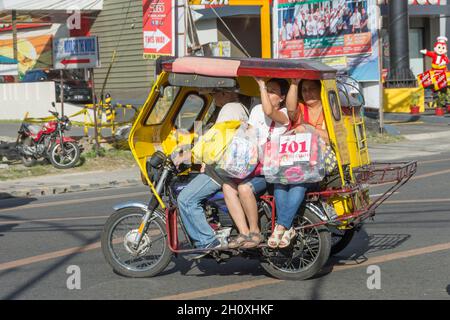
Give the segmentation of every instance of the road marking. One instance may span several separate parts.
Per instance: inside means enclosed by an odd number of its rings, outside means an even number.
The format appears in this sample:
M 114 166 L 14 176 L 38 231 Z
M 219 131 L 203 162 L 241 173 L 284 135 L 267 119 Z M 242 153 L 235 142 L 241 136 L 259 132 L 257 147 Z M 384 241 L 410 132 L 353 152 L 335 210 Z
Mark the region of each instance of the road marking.
M 90 251 L 101 248 L 101 242 L 97 242 L 92 244 L 83 246 L 69 248 L 67 249 L 51 252 L 39 255 L 21 259 L 8 262 L 0 264 L 0 271 L 11 269 L 35 263 L 49 260 L 74 254 L 82 253 Z M 118 238 L 112 241 L 113 244 L 117 244 L 123 242 L 124 238 Z M 160 233 L 156 230 L 150 231 L 150 236 L 154 236 Z
M 414 203 L 429 203 L 446 202 L 450 202 L 450 198 L 445 198 L 439 199 L 421 199 L 403 200 L 389 200 L 382 203 L 385 204 L 395 204 Z
M 400 121 L 390 121 L 386 122 L 386 121 L 383 123 L 387 124 L 404 125 L 409 125 L 422 124 L 425 122 L 419 121 L 412 121 L 408 122 Z
M 377 197 L 385 195 L 382 193 L 379 194 L 375 194 L 371 195 L 368 196 L 372 198 L 373 197 Z M 401 193 L 399 192 L 394 192 L 393 195 Z
M 36 223 L 43 222 L 48 222 L 63 221 L 84 220 L 96 219 L 100 219 L 109 218 L 109 214 L 108 216 L 102 216 L 82 217 L 78 217 L 58 218 L 45 219 L 25 220 L 18 220 L 0 221 L 0 225 L 16 224 L 33 223 L 38 222 Z
M 431 160 L 423 161 L 419 161 L 418 164 L 428 164 L 433 163 L 446 162 L 450 162 L 450 158 L 444 158 L 446 159 Z
M 90 202 L 94 202 L 104 200 L 109 200 L 114 199 L 131 197 L 145 195 L 149 195 L 149 192 L 134 192 L 136 193 L 131 193 L 115 195 L 106 196 L 90 198 L 75 199 L 69 200 L 64 200 L 47 203 L 31 204 L 15 207 L 0 209 L 0 213 L 1 212 L 26 209 L 35 208 L 39 208 L 56 206 L 63 205 L 82 203 Z
M 362 267 L 374 264 L 389 262 L 395 260 L 407 258 L 425 254 L 428 254 L 440 251 L 449 250 L 450 248 L 450 242 L 444 243 L 430 246 L 403 251 L 385 255 L 370 258 L 366 261 L 362 263 L 358 264 L 336 265 L 338 266 L 333 267 L 333 270 L 339 271 L 351 269 L 359 267 Z
M 224 286 L 188 292 L 156 298 L 151 300 L 183 300 L 204 298 L 216 295 L 230 293 L 262 286 L 282 283 L 285 280 L 271 279 L 263 279 L 259 280 L 252 280 Z M 358 264 L 340 265 L 333 266 L 333 271 L 337 272 L 366 266 L 369 265 L 382 263 L 400 259 L 412 257 L 419 255 L 432 253 L 437 251 L 450 250 L 450 242 L 436 245 L 404 251 L 376 257 L 369 258 L 366 262 Z
M 269 279 L 252 280 L 234 284 L 218 287 L 208 289 L 200 290 L 162 297 L 153 299 L 151 300 L 183 300 L 203 298 L 214 295 L 224 294 L 238 291 L 250 289 L 261 286 L 277 284 L 283 282 L 283 280 L 268 278 Z
M 87 245 L 80 247 L 75 247 L 63 250 L 57 251 L 35 256 L 0 264 L 0 271 L 11 269 L 31 264 L 52 259 L 56 258 L 89 251 L 100 248 L 101 244 L 98 242 L 93 244 Z
M 447 173 L 450 173 L 450 169 L 446 169 L 448 170 L 445 170 L 434 172 L 429 173 L 416 176 L 411 178 L 411 180 L 415 180 L 425 178 L 430 177 Z

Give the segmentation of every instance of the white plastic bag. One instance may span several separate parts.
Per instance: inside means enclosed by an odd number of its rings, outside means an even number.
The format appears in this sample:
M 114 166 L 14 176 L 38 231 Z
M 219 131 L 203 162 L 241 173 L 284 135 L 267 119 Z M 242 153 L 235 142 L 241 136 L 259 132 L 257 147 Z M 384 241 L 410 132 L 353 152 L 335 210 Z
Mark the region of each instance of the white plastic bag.
M 318 135 L 310 133 L 297 133 L 277 136 L 267 143 L 264 150 L 264 156 L 262 172 L 268 182 L 273 183 L 288 184 L 309 183 L 321 181 L 325 175 L 324 160 L 323 158 L 325 145 L 322 139 Z
M 243 179 L 250 175 L 255 169 L 258 163 L 258 152 L 256 131 L 247 124 L 242 124 L 240 128 L 236 132 L 232 139 L 226 148 L 221 159 L 217 162 L 216 171 L 221 175 L 233 178 Z

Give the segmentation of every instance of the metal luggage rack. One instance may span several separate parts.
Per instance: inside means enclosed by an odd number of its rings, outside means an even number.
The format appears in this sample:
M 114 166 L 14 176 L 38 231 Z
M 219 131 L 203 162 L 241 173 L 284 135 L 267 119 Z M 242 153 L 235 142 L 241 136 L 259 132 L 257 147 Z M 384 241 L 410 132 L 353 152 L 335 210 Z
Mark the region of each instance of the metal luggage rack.
M 334 222 L 341 221 L 349 221 L 355 225 L 375 215 L 375 210 L 401 187 L 410 180 L 412 176 L 416 173 L 417 167 L 417 161 L 412 161 L 408 162 L 374 163 L 353 170 L 356 181 L 354 185 L 349 185 L 339 189 L 329 189 L 318 192 L 312 192 L 307 194 L 307 200 L 316 200 L 319 198 L 327 198 L 336 195 L 349 196 L 353 206 L 356 199 L 363 205 L 358 208 L 354 207 L 356 210 L 351 213 L 346 214 L 334 220 Z M 370 202 L 364 201 L 364 197 L 360 191 L 371 185 L 390 185 L 384 193 L 376 198 L 370 200 Z M 302 228 L 309 228 L 329 223 L 327 222 L 322 222 L 317 224 L 305 226 Z
M 417 169 L 417 161 L 410 161 L 408 162 L 392 162 L 388 163 L 380 162 L 376 162 L 353 170 L 354 175 L 357 183 L 362 184 L 376 185 L 395 182 L 404 184 L 414 175 Z

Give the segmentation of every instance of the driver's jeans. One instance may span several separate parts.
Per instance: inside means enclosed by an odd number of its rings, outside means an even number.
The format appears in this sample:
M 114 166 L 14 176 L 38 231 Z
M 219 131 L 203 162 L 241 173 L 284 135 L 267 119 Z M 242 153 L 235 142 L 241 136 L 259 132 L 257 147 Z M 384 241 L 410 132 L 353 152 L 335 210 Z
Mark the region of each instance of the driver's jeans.
M 179 212 L 187 232 L 194 243 L 195 247 L 204 247 L 211 243 L 215 240 L 215 232 L 208 223 L 203 209 L 201 205 L 203 201 L 211 196 L 215 193 L 221 190 L 221 186 L 206 174 L 200 174 L 190 182 L 181 192 L 178 197 L 177 203 L 178 201 Z

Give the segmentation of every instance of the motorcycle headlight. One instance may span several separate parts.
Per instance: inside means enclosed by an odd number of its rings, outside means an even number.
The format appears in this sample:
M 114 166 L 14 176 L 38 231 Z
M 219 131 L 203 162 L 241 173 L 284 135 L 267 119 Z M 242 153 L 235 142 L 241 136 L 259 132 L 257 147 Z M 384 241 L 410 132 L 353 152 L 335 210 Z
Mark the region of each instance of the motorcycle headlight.
M 65 129 L 67 130 L 71 130 L 72 125 L 71 121 L 67 121 L 66 123 L 65 121 Z

